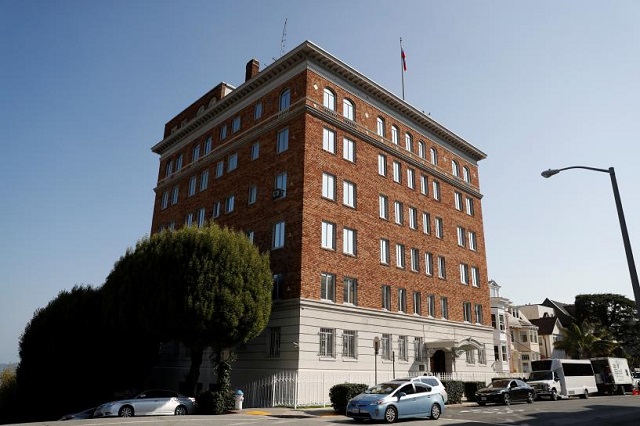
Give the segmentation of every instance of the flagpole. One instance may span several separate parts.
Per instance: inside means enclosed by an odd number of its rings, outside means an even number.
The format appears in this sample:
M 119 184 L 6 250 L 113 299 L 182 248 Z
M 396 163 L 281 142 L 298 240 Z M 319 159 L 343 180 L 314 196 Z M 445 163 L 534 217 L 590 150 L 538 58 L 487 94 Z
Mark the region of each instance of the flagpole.
M 402 38 L 400 38 L 401 56 L 401 64 L 402 84 L 402 97 L 403 101 L 405 99 L 404 86 L 404 74 L 405 60 L 403 56 L 404 54 L 402 46 Z

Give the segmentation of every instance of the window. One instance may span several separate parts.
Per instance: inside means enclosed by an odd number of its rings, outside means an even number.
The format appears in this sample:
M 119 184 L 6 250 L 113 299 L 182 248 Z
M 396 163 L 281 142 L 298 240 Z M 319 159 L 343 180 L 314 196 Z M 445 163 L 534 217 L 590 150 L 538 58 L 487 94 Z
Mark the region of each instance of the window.
M 405 248 L 403 244 L 396 244 L 396 264 L 398 268 L 402 268 L 403 270 L 405 267 Z
M 388 197 L 384 195 L 379 195 L 379 214 L 380 218 L 387 220 L 388 220 Z
M 259 119 L 262 115 L 263 110 L 263 106 L 261 102 L 258 102 L 255 106 L 253 115 L 254 119 L 255 120 Z
M 165 191 L 162 196 L 161 205 L 161 209 L 166 209 L 168 206 L 169 195 L 169 191 Z
M 378 136 L 380 136 L 384 137 L 385 135 L 385 122 L 383 118 L 379 117 L 377 117 L 376 126 L 376 131 Z
M 326 249 L 335 250 L 335 224 L 329 222 L 323 221 L 322 224 L 322 236 L 321 247 Z
M 288 128 L 287 128 L 280 130 L 277 134 L 277 142 L 276 153 L 281 153 L 288 150 Z
M 455 208 L 460 211 L 462 211 L 462 194 L 458 192 L 454 192 L 454 194 Z
M 407 342 L 407 336 L 399 336 L 398 341 L 398 353 L 399 359 L 403 361 L 407 361 L 408 359 Z
M 275 224 L 274 223 L 273 232 L 272 245 L 272 249 L 276 249 L 284 247 L 285 239 L 285 223 L 286 222 L 282 221 Z
M 475 311 L 476 323 L 481 324 L 483 323 L 483 316 L 482 305 L 480 304 L 475 304 L 474 309 Z
M 220 216 L 221 212 L 221 205 L 220 201 L 215 201 L 213 207 L 213 217 L 216 218 Z
M 335 329 L 321 328 L 319 335 L 320 340 L 319 344 L 320 348 L 319 355 L 321 357 L 331 358 L 335 358 Z
M 458 245 L 462 247 L 465 247 L 466 245 L 466 236 L 465 229 L 459 226 L 457 228 L 457 237 Z
M 387 174 L 387 169 L 386 156 L 382 154 L 378 154 L 378 171 L 379 175 L 384 176 L 388 175 Z
M 282 172 L 278 174 L 277 174 L 275 179 L 274 190 L 280 190 L 282 194 L 280 198 L 286 197 L 287 183 L 287 172 Z
M 343 158 L 348 161 L 353 162 L 355 162 L 355 141 L 351 140 L 347 138 L 343 138 Z
M 336 105 L 335 94 L 331 89 L 327 88 L 325 88 L 323 92 L 323 106 L 328 109 L 332 111 L 336 111 Z
M 400 201 L 395 201 L 394 204 L 394 213 L 395 223 L 398 224 L 402 225 L 403 223 L 403 205 Z
M 471 282 L 473 287 L 479 287 L 479 269 L 476 267 L 471 267 Z
M 414 340 L 414 357 L 415 361 L 419 362 L 424 360 L 424 353 L 423 349 L 424 345 L 423 338 L 421 337 L 415 337 Z
M 219 161 L 216 166 L 216 178 L 220 178 L 223 174 L 224 168 L 224 163 L 223 161 Z
M 443 219 L 436 216 L 435 221 L 435 231 L 436 237 L 442 239 L 444 236 Z
M 470 172 L 469 170 L 465 165 L 462 170 L 463 170 L 463 180 L 468 183 L 470 183 Z
M 452 174 L 457 177 L 461 176 L 460 175 L 460 170 L 458 162 L 454 160 L 452 160 Z
M 174 186 L 172 190 L 171 204 L 173 205 L 177 204 L 179 197 L 179 186 Z
M 279 300 L 281 296 L 281 294 L 284 284 L 283 274 L 274 274 L 273 276 L 272 301 Z
M 521 342 L 526 343 L 528 340 L 528 332 L 526 331 L 522 331 L 520 334 L 520 336 Z
M 323 173 L 322 180 L 322 197 L 335 201 L 335 176 L 327 173 Z
M 448 309 L 448 298 L 446 297 L 441 297 L 440 301 L 441 313 L 442 318 L 447 319 L 449 318 Z
M 321 293 L 320 298 L 323 300 L 327 300 L 335 302 L 335 275 L 326 273 L 321 273 Z
M 421 315 L 421 293 L 414 290 L 413 295 L 413 313 L 417 315 Z
M 466 213 L 471 216 L 475 215 L 474 214 L 474 210 L 473 199 L 472 199 L 468 197 L 466 199 Z
M 427 315 L 433 317 L 435 317 L 436 314 L 435 309 L 435 295 L 428 295 L 426 299 L 427 309 Z
M 391 130 L 391 141 L 396 145 L 398 145 L 398 132 L 399 134 L 398 128 L 394 125 L 392 125 Z
M 185 225 L 187 226 L 191 226 L 193 223 L 193 213 L 188 213 L 185 219 Z
M 225 213 L 228 213 L 226 214 L 233 212 L 234 208 L 235 201 L 235 197 L 233 194 L 226 199 L 225 206 Z
M 506 361 L 508 360 L 507 353 L 507 349 L 506 345 L 502 345 L 501 347 L 502 351 L 502 356 L 504 361 Z
M 402 288 L 398 290 L 398 311 L 403 313 L 407 312 L 407 294 L 406 289 Z
M 211 151 L 212 147 L 212 139 L 210 135 L 206 140 L 205 142 L 204 149 L 204 155 L 208 155 Z
M 501 331 L 505 331 L 505 319 L 503 314 L 499 314 L 499 328 Z
M 410 265 L 411 271 L 415 272 L 419 272 L 419 250 L 416 248 L 411 248 L 410 253 Z
M 189 181 L 189 183 L 188 196 L 192 196 L 195 194 L 196 190 L 197 178 L 196 176 L 192 176 Z
M 434 165 L 438 165 L 438 163 L 437 150 L 434 148 L 430 148 L 430 159 L 432 164 Z
M 232 132 L 234 133 L 240 130 L 241 126 L 241 117 L 239 116 L 237 116 L 233 118 L 232 125 Z
M 461 263 L 460 266 L 460 280 L 462 284 L 468 285 L 469 281 L 469 266 L 466 264 Z
M 433 188 L 433 198 L 438 201 L 440 201 L 440 183 L 436 181 L 434 181 L 432 182 Z
M 409 227 L 412 229 L 416 230 L 417 228 L 417 209 L 413 207 L 409 207 L 408 211 L 409 215 Z
M 469 231 L 468 234 L 469 245 L 469 249 L 475 251 L 477 250 L 477 242 L 476 233 L 471 231 Z
M 182 167 L 183 161 L 183 155 L 181 154 L 179 155 L 178 156 L 176 162 L 176 172 L 180 171 Z
M 496 319 L 496 315 L 495 314 L 491 314 L 491 322 L 492 328 L 497 329 Z
M 420 178 L 420 193 L 423 195 L 427 196 L 428 194 L 428 180 L 427 176 L 423 175 L 421 175 Z
M 251 149 L 251 160 L 255 160 L 260 157 L 259 156 L 260 150 L 260 146 L 259 142 L 255 142 L 257 143 L 252 144 Z
M 433 275 L 433 257 L 432 253 L 425 253 L 425 274 L 431 276 Z
M 383 285 L 382 288 L 382 309 L 389 310 L 391 309 L 391 287 L 387 285 Z
M 247 235 L 248 240 L 252 243 L 254 243 L 255 235 L 255 231 L 249 230 L 251 231 L 247 231 L 246 235 Z
M 354 104 L 349 100 L 344 98 L 343 103 L 343 116 L 349 120 L 354 121 L 355 119 L 355 109 Z
M 354 278 L 344 277 L 344 287 L 343 302 L 355 305 L 357 305 L 357 280 Z
M 281 332 L 280 327 L 274 327 L 270 329 L 270 336 L 269 353 L 269 357 L 280 357 L 280 352 Z
M 401 166 L 399 162 L 393 161 L 393 178 L 394 182 L 399 183 L 401 183 Z
M 445 258 L 442 256 L 438 256 L 437 260 L 438 270 L 438 277 L 442 279 L 446 279 L 446 265 Z
M 346 254 L 356 256 L 357 236 L 357 231 L 352 229 L 347 228 L 343 228 L 343 253 Z
M 420 158 L 425 159 L 426 159 L 426 146 L 424 141 L 419 141 L 418 144 L 418 154 Z
M 165 175 L 167 177 L 168 177 L 172 174 L 173 168 L 173 161 L 171 160 L 166 164 Z
M 227 136 L 227 126 L 225 123 L 220 129 L 220 140 L 224 140 Z
M 290 106 L 291 99 L 290 96 L 290 91 L 289 89 L 285 89 L 280 95 L 279 102 L 279 111 L 283 111 L 287 110 Z
M 200 144 L 197 144 L 193 146 L 192 153 L 192 162 L 196 162 L 199 159 L 200 155 Z
M 228 159 L 227 172 L 230 172 L 236 169 L 237 167 L 238 161 L 238 157 L 237 153 L 236 153 L 229 155 Z
M 498 346 L 494 346 L 494 357 L 496 361 L 501 361 L 500 356 L 499 348 Z
M 201 175 L 200 182 L 200 191 L 203 191 L 207 189 L 208 185 L 209 170 L 204 170 Z
M 343 357 L 348 358 L 357 359 L 357 331 L 353 330 L 343 330 L 343 351 L 342 353 Z
M 386 360 L 390 360 L 391 358 L 392 347 L 391 346 L 392 338 L 391 334 L 382 334 L 381 345 L 381 358 Z
M 331 153 L 334 154 L 336 153 L 336 134 L 334 131 L 324 128 L 323 131 L 323 150 Z
M 248 198 L 248 204 L 251 205 L 255 203 L 257 199 L 257 186 L 254 184 L 249 187 Z
M 415 189 L 415 173 L 413 169 L 407 169 L 407 184 L 410 189 Z
M 405 149 L 410 152 L 413 152 L 413 139 L 411 135 L 412 134 L 406 133 L 405 136 Z
M 423 233 L 426 234 L 430 234 L 431 232 L 431 227 L 430 214 L 426 212 L 423 212 L 422 216 L 423 220 Z
M 385 239 L 381 239 L 380 242 L 380 262 L 383 264 L 389 264 L 390 256 L 389 241 Z
M 466 351 L 466 363 L 471 364 L 475 364 L 475 351 L 473 350 L 468 350 L 470 351 Z
M 205 208 L 200 208 L 198 211 L 198 227 L 200 228 L 204 226 L 206 218 L 206 212 Z

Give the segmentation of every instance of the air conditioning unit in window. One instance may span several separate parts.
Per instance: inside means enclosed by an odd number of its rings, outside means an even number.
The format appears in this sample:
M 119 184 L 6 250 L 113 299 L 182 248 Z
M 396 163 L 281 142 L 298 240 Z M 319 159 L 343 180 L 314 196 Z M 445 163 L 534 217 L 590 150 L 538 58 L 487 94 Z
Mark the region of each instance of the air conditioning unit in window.
M 273 192 L 273 199 L 276 199 L 284 197 L 284 190 L 282 189 L 275 189 Z
M 426 371 L 426 365 L 424 364 L 418 364 L 418 371 L 422 371 L 420 372 Z

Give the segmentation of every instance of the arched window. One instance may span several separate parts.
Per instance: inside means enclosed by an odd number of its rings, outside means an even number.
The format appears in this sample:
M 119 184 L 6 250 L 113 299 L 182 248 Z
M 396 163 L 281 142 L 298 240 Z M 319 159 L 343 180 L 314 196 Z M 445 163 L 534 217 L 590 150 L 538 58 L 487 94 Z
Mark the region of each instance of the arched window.
M 394 125 L 392 125 L 391 132 L 391 139 L 393 143 L 397 145 L 398 144 L 399 132 L 398 128 Z
M 202 106 L 201 105 L 197 111 L 196 117 L 197 116 L 199 116 L 203 114 L 205 110 L 205 106 L 203 105 Z
M 434 148 L 430 148 L 430 156 L 431 162 L 433 165 L 437 165 L 438 163 L 437 150 Z
M 384 137 L 385 135 L 385 122 L 383 118 L 381 117 L 377 117 L 377 135 Z
M 349 100 L 344 98 L 343 103 L 343 116 L 348 119 L 354 121 L 355 121 L 355 107 L 353 103 Z
M 208 106 L 210 107 L 214 105 L 217 101 L 217 98 L 215 97 L 213 97 L 210 101 Z
M 468 167 L 464 166 L 463 169 L 463 180 L 468 183 L 470 183 L 470 172 Z
M 419 141 L 418 146 L 418 153 L 421 159 L 426 159 L 426 146 L 424 141 Z
M 407 133 L 405 135 L 405 149 L 411 152 L 413 152 L 413 140 L 411 134 Z
M 460 175 L 460 172 L 459 165 L 456 160 L 452 160 L 452 174 L 457 177 L 461 176 Z
M 325 87 L 324 92 L 323 99 L 323 103 L 324 107 L 334 111 L 336 110 L 336 106 L 335 93 L 330 89 Z
M 289 89 L 285 89 L 280 95 L 279 102 L 279 111 L 283 111 L 288 109 L 289 108 L 291 99 L 290 98 L 290 91 Z

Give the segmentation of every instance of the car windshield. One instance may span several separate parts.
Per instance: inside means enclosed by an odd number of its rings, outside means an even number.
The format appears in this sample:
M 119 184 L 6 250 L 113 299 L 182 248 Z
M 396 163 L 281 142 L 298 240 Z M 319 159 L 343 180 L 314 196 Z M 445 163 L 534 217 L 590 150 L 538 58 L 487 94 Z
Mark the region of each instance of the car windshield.
M 553 373 L 550 371 L 535 371 L 531 373 L 530 372 L 529 381 L 540 380 L 553 380 Z
M 487 387 L 490 388 L 505 388 L 509 386 L 510 380 L 495 380 Z
M 388 382 L 390 383 L 384 383 L 375 385 L 369 388 L 365 391 L 365 393 L 370 394 L 389 394 L 391 393 L 400 386 L 400 383 L 394 383 Z

